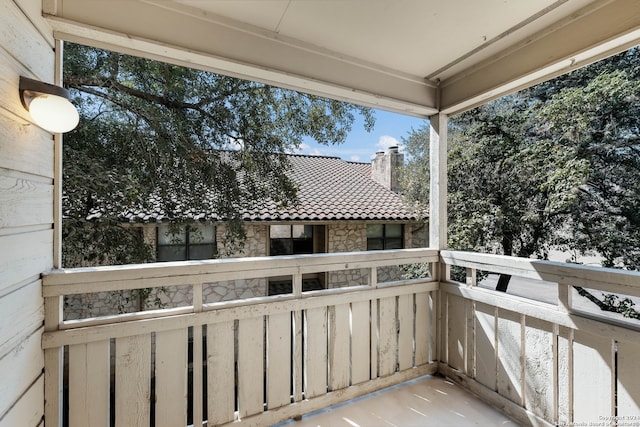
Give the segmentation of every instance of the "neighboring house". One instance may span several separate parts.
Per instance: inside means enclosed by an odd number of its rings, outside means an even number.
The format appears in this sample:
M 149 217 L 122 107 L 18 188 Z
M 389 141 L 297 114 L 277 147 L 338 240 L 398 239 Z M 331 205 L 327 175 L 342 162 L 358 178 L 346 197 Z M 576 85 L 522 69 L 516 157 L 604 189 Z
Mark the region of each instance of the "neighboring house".
M 396 146 L 385 152 L 378 152 L 371 163 L 348 162 L 336 157 L 290 155 L 292 178 L 298 186 L 298 205 L 287 209 L 278 209 L 275 203 L 267 203 L 259 209 L 243 213 L 247 238 L 242 252 L 227 256 L 248 257 L 395 249 L 428 246 L 428 229 L 425 216 L 408 208 L 399 193 L 398 172 L 403 163 L 403 155 Z M 128 215 L 129 222 L 143 229 L 145 240 L 154 247 L 158 261 L 172 261 L 217 258 L 228 253 L 223 242 L 226 224 L 213 218 L 198 216 L 200 220 L 182 225 L 164 223 L 162 215 L 137 212 Z M 286 293 L 291 292 L 293 279 L 289 276 L 218 282 L 205 287 L 205 302 L 212 302 Z M 367 284 L 369 274 L 367 270 L 356 269 L 345 271 L 303 275 L 303 291 Z M 91 315 L 102 314 L 115 304 L 113 298 L 82 296 L 82 301 L 68 301 L 68 318 L 80 316 L 79 310 Z M 190 290 L 185 286 L 184 290 L 168 288 L 160 298 L 164 303 L 177 306 L 191 304 Z M 401 278 L 400 271 L 380 268 L 378 274 L 381 279 Z

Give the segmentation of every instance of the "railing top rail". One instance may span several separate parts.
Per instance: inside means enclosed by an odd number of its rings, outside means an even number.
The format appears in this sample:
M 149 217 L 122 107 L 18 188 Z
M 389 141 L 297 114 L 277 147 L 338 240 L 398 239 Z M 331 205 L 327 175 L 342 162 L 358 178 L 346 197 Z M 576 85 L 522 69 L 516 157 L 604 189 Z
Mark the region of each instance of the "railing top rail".
M 471 268 L 504 274 L 508 274 L 564 284 L 586 287 L 634 295 L 640 295 L 640 272 L 550 261 L 500 255 L 448 250 L 440 252 L 441 261 L 449 265 Z
M 123 282 L 162 279 L 166 281 L 172 278 L 178 278 L 182 281 L 203 282 L 215 282 L 218 275 L 241 272 L 244 277 L 265 277 L 298 273 L 309 273 L 405 264 L 434 262 L 438 261 L 438 251 L 434 249 L 419 248 L 394 250 L 283 256 L 235 258 L 173 262 L 61 269 L 53 270 L 43 275 L 43 283 L 46 296 L 64 294 L 71 289 L 52 289 L 56 287 L 90 283 L 95 284 L 121 283 L 116 289 L 139 288 L 140 284 L 131 283 L 131 287 Z M 143 286 L 151 286 L 148 282 Z

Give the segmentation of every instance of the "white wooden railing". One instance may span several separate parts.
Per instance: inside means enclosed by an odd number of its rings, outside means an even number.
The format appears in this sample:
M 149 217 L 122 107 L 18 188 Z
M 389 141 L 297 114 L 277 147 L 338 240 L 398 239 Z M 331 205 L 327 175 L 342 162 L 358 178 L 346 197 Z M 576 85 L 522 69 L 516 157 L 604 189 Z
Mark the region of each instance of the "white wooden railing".
M 451 251 L 441 251 L 441 260 L 448 266 L 464 267 L 467 273 L 466 283 L 441 282 L 439 303 L 440 329 L 440 372 L 454 379 L 525 424 L 541 425 L 584 426 L 609 425 L 640 426 L 640 324 L 599 316 L 597 307 L 589 313 L 576 310 L 574 286 L 636 297 L 640 296 L 640 273 L 510 257 Z M 476 278 L 479 271 L 512 275 L 514 281 L 521 277 L 557 283 L 556 304 L 545 303 L 478 287 Z M 531 296 L 538 292 L 535 281 L 531 286 Z
M 378 284 L 376 269 L 382 266 L 438 262 L 438 252 L 424 248 L 393 251 L 262 258 L 249 258 L 57 270 L 43 276 L 43 295 L 45 299 L 45 331 L 42 342 L 45 353 L 45 421 L 47 426 L 67 425 L 74 426 L 166 426 L 243 424 L 248 425 L 269 425 L 417 377 L 435 372 L 435 313 L 433 307 L 439 283 L 431 279 L 407 280 Z M 70 321 L 62 320 L 64 295 L 176 285 L 193 287 L 193 306 Z M 202 287 L 217 281 L 288 275 L 293 277 L 293 294 L 208 304 L 202 302 Z M 370 282 L 356 286 L 302 293 L 302 274 L 368 268 Z
M 45 416 L 47 425 L 223 425 L 228 424 L 269 425 L 420 376 L 437 372 L 445 374 L 526 425 L 640 425 L 640 329 L 637 324 L 582 311 L 576 307 L 573 285 L 640 298 L 640 273 L 475 253 L 413 249 L 394 251 L 265 258 L 251 258 L 54 271 L 42 277 L 45 302 Z M 187 284 L 193 288 L 193 306 L 74 321 L 62 321 L 63 296 L 71 294 Z M 292 275 L 293 294 L 209 304 L 202 303 L 202 286 L 215 281 Z M 555 296 L 550 303 L 478 287 L 479 270 L 537 281 L 530 284 L 533 297 L 544 281 L 553 283 Z M 352 287 L 302 293 L 302 274 L 368 268 L 369 282 Z M 430 263 L 442 280 L 422 279 L 378 284 L 377 268 L 410 263 Z M 447 280 L 446 268 L 466 268 L 465 283 Z

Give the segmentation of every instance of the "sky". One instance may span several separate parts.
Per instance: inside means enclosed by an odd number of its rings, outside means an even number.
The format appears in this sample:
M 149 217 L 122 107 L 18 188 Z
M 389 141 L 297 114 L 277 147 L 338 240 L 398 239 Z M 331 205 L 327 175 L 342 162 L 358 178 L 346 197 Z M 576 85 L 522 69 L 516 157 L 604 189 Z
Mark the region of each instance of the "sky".
M 369 163 L 377 151 L 386 151 L 388 147 L 399 146 L 402 152 L 402 137 L 406 138 L 412 129 L 417 129 L 424 125 L 428 125 L 428 120 L 380 110 L 374 110 L 375 124 L 371 132 L 366 132 L 363 125 L 363 121 L 358 119 L 353 125 L 350 133 L 345 143 L 339 145 L 329 146 L 318 144 L 312 139 L 307 139 L 297 153 L 301 154 L 339 157 L 347 161 L 362 162 Z

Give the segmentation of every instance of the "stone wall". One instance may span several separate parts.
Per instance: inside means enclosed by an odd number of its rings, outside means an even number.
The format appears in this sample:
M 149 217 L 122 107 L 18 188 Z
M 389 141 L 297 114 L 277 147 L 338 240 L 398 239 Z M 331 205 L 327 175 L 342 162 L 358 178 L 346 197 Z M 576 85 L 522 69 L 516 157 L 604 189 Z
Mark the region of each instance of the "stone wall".
M 115 314 L 162 307 L 178 307 L 191 305 L 193 299 L 191 286 L 180 286 L 153 290 L 149 296 L 135 292 L 106 292 L 84 295 L 76 295 L 65 298 L 65 319 L 74 319 Z M 203 303 L 209 303 L 266 296 L 268 291 L 268 282 L 266 278 L 216 282 L 203 285 Z M 247 239 L 242 250 L 233 251 L 225 242 L 226 225 L 222 224 L 216 226 L 216 240 L 220 257 L 247 257 L 268 256 L 269 224 L 248 224 L 245 227 Z M 330 253 L 342 252 L 365 251 L 367 246 L 367 223 L 347 222 L 328 223 L 326 232 L 327 244 L 326 250 Z M 327 273 L 327 287 L 334 288 L 350 286 L 365 285 L 369 283 L 369 269 L 354 269 Z M 404 226 L 405 247 L 428 247 L 428 226 L 419 224 Z M 377 268 L 378 283 L 401 279 L 403 275 L 402 269 L 394 266 Z M 144 225 L 143 231 L 146 241 L 155 247 L 156 241 L 156 225 Z M 143 302 L 140 297 L 145 297 Z
M 103 292 L 92 294 L 73 295 L 65 297 L 64 315 L 66 320 L 118 314 L 162 307 L 176 307 L 192 305 L 193 298 L 191 286 L 173 286 L 160 289 L 153 289 L 148 296 L 144 292 L 130 291 Z M 203 303 L 209 303 L 265 296 L 267 292 L 267 279 L 247 279 L 203 284 Z M 247 238 L 242 251 L 237 251 L 226 256 L 231 257 L 266 256 L 268 241 L 268 225 L 260 224 L 245 224 Z M 225 245 L 224 235 L 226 230 L 226 225 L 222 224 L 216 226 L 216 238 L 218 253 L 223 254 L 230 252 Z M 155 224 L 142 225 L 144 238 L 147 243 L 155 247 L 157 240 Z
M 342 252 L 362 251 L 367 249 L 367 227 L 365 223 L 339 222 L 341 223 L 332 223 L 327 225 L 327 252 L 331 253 Z M 351 270 L 328 272 L 328 288 L 337 288 L 350 286 L 365 285 L 369 283 L 369 273 L 367 269 L 355 269 Z

